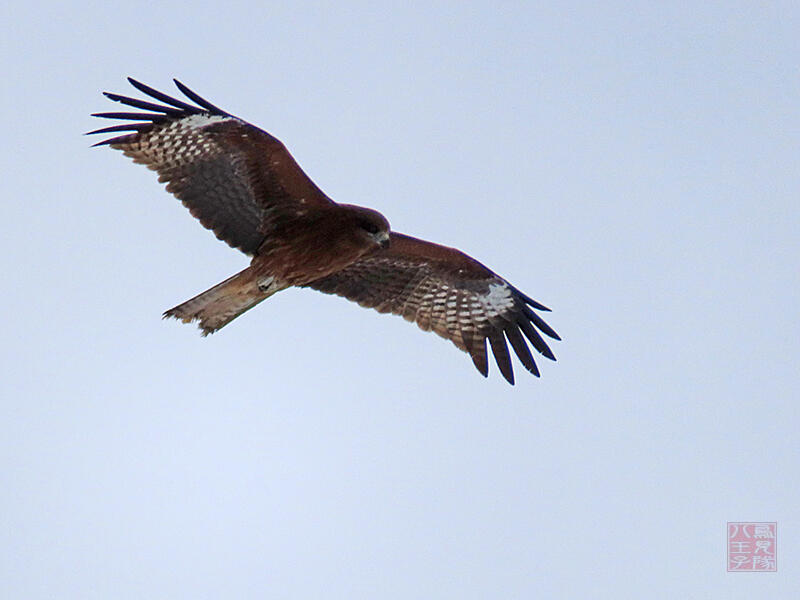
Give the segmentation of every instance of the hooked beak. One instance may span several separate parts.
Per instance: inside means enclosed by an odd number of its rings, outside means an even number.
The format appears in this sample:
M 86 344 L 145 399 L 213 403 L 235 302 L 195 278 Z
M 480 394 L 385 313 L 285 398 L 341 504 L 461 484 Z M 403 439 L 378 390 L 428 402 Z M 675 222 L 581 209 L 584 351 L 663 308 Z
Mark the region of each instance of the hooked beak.
M 387 249 L 390 245 L 390 234 L 387 232 L 381 232 L 376 236 L 376 240 L 379 244 L 382 249 Z

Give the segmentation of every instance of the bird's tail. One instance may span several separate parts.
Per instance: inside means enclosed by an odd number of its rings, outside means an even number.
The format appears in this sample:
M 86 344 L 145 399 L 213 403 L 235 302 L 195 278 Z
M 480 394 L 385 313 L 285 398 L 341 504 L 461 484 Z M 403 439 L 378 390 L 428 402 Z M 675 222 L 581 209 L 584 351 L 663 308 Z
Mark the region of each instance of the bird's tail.
M 189 300 L 165 312 L 163 318 L 173 317 L 187 323 L 197 320 L 203 336 L 213 333 L 226 325 L 240 315 L 283 288 L 264 281 L 263 276 L 258 276 L 250 266 L 242 271 Z

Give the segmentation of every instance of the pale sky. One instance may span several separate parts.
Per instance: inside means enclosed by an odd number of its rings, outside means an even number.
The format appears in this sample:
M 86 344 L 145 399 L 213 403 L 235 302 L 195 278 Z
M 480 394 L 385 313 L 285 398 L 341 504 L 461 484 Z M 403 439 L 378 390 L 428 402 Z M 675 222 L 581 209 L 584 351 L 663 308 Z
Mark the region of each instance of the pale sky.
M 618 598 L 786 599 L 800 597 L 800 413 L 800 206 L 800 11 L 796 3 L 439 3 L 425 9 L 396 4 L 172 3 L 25 3 L 0 7 L 3 143 L 2 330 L 0 357 L 0 597 L 25 599 Z M 248 260 L 203 229 L 148 171 L 80 134 L 103 125 L 88 114 L 118 108 L 100 95 L 105 90 L 129 94 L 127 75 L 172 94 L 175 76 L 212 102 L 280 137 L 319 186 L 338 202 L 368 206 L 385 213 L 396 230 L 463 249 L 553 310 L 547 320 L 565 340 L 552 346 L 559 362 L 539 361 L 543 376 L 536 380 L 516 362 L 517 386 L 508 386 L 492 363 L 486 381 L 453 345 L 404 321 L 308 290 L 283 291 L 209 338 L 160 314 L 245 267 Z M 727 573 L 725 551 L 727 521 L 776 521 L 778 528 L 778 573 Z

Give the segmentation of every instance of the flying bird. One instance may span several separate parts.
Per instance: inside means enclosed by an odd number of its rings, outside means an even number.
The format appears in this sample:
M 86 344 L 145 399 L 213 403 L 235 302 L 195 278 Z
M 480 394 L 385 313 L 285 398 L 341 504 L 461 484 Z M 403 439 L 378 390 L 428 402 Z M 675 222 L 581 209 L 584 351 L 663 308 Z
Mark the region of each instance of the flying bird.
M 175 84 L 189 102 L 169 96 L 128 77 L 131 86 L 158 102 L 105 93 L 112 100 L 145 112 L 98 112 L 91 116 L 127 121 L 119 125 L 98 129 L 88 134 L 116 134 L 94 145 L 108 145 L 158 173 L 158 179 L 215 236 L 252 258 L 248 268 L 164 313 L 164 317 L 197 322 L 204 336 L 213 333 L 273 294 L 292 286 L 311 288 L 327 294 L 338 295 L 379 312 L 400 315 L 427 331 L 431 330 L 469 354 L 481 375 L 488 376 L 487 339 L 503 377 L 513 385 L 514 377 L 507 340 L 526 369 L 536 376 L 540 374 L 528 345 L 550 360 L 556 359 L 540 333 L 559 341 L 559 336 L 535 311 L 550 311 L 473 258 L 460 251 L 392 231 L 386 218 L 376 210 L 333 202 L 302 170 L 282 143 L 272 135 L 215 106 L 175 79 Z

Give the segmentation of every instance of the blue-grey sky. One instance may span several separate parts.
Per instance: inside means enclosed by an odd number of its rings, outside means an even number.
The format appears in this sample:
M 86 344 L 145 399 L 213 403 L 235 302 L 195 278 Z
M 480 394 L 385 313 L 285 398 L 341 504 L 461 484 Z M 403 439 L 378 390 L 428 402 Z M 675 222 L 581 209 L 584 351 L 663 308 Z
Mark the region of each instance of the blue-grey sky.
M 380 598 L 800 598 L 800 413 L 800 206 L 800 10 L 795 3 L 453 3 L 414 8 L 405 4 L 163 3 L 18 3 L 0 8 L 3 206 L 0 378 L 0 597 L 29 599 Z M 220 106 L 280 136 L 306 171 L 335 200 L 380 209 L 398 231 L 460 247 L 554 310 L 548 320 L 564 337 L 536 380 L 517 366 L 518 384 L 508 387 L 493 365 L 486 381 L 454 346 L 403 321 L 307 290 L 284 291 L 206 340 L 192 327 L 160 320 L 160 313 L 245 267 L 247 259 L 214 238 L 141 167 L 79 135 L 99 125 L 88 113 L 114 109 L 100 91 L 130 92 L 128 74 L 169 92 L 175 76 Z M 778 521 L 778 573 L 726 573 L 725 522 L 742 520 Z

